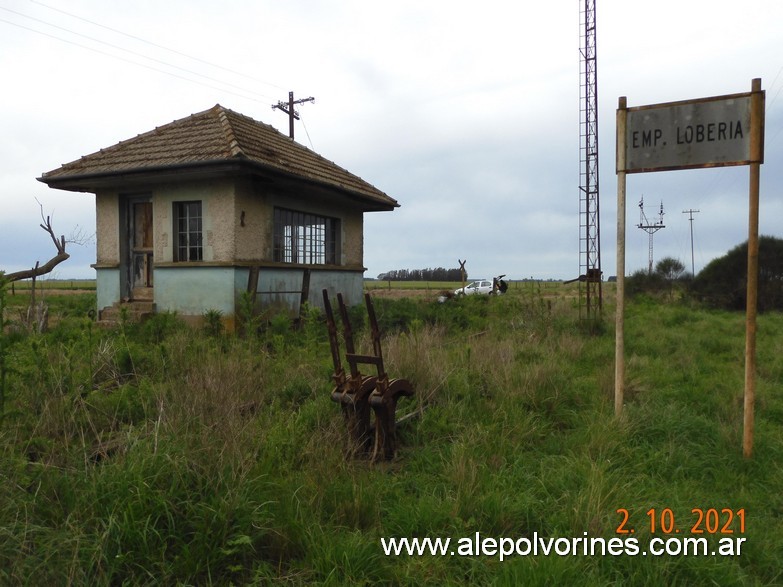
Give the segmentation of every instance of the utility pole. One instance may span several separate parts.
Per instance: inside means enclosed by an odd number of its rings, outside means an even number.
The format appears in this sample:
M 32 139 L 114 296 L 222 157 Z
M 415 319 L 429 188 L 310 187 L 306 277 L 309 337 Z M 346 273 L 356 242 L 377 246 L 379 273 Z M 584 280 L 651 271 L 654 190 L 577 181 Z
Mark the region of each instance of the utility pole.
M 689 214 L 690 228 L 691 251 L 692 261 L 692 276 L 695 277 L 694 249 L 693 240 L 693 213 L 698 213 L 701 211 L 697 210 L 689 209 L 682 212 L 684 214 Z
M 309 102 L 314 102 L 315 98 L 313 97 L 303 98 L 305 99 L 294 100 L 294 95 L 293 90 L 289 92 L 288 102 L 278 101 L 277 105 L 272 105 L 272 109 L 278 109 L 289 115 L 289 136 L 292 140 L 294 137 L 294 120 L 300 120 L 299 112 L 294 109 L 294 105 Z
M 663 222 L 664 210 L 662 201 L 660 205 L 659 218 L 657 222 L 652 223 L 648 220 L 644 211 L 643 197 L 642 197 L 639 204 L 640 212 L 640 222 L 637 227 L 646 231 L 649 235 L 648 254 L 648 274 L 652 275 L 653 269 L 653 237 L 654 233 L 661 229 L 666 228 Z

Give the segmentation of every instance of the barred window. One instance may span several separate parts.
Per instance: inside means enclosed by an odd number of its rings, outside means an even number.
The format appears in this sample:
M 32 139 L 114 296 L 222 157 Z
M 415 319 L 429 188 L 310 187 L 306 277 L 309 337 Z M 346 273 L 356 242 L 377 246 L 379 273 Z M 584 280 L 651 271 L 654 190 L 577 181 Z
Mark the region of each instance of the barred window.
M 174 202 L 175 261 L 203 261 L 202 209 L 201 200 L 191 202 Z
M 275 261 L 286 263 L 313 264 L 336 264 L 337 252 L 336 236 L 338 223 L 337 219 L 275 207 L 274 214 L 274 236 L 273 255 Z

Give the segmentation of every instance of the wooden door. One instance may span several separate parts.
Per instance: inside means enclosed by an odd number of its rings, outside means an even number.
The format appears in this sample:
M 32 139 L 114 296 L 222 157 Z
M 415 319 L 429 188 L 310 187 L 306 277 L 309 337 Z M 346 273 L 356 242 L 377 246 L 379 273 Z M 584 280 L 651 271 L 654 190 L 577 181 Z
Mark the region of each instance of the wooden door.
M 153 218 L 151 201 L 136 201 L 131 203 L 130 218 L 130 238 L 131 286 L 133 299 L 153 299 Z

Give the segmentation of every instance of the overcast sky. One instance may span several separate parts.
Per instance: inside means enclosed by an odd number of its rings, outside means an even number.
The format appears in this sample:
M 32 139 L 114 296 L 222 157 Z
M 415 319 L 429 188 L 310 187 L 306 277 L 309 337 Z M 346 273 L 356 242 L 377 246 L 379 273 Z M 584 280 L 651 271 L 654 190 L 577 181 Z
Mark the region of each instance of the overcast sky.
M 398 210 L 365 215 L 365 264 L 368 278 L 395 268 L 457 267 L 461 258 L 473 279 L 505 273 L 511 278 L 574 278 L 579 272 L 579 142 L 580 0 L 535 2 L 438 0 L 242 0 L 136 0 L 119 3 L 100 0 L 0 0 L 0 69 L 3 92 L 0 127 L 0 269 L 13 272 L 50 259 L 55 250 L 40 227 L 39 201 L 58 233 L 92 236 L 95 230 L 94 195 L 53 190 L 36 180 L 43 172 L 219 103 L 288 133 L 288 117 L 270 107 L 293 90 L 296 98 L 314 96 L 316 102 L 300 105 L 295 139 L 400 201 Z M 766 151 L 761 173 L 761 233 L 783 237 L 783 3 L 778 0 L 659 0 L 655 2 L 597 0 L 601 253 L 604 276 L 616 274 L 615 112 L 620 95 L 632 106 L 750 91 L 752 78 L 760 77 L 766 93 Z M 696 271 L 747 238 L 748 172 L 747 167 L 631 175 L 628 179 L 627 271 L 648 267 L 648 235 L 639 228 L 639 201 L 643 196 L 647 215 L 655 218 L 662 202 L 666 226 L 654 236 L 654 257 L 675 256 L 691 269 L 690 223 L 684 211 L 692 208 Z M 82 245 L 68 245 L 72 258 L 56 269 L 56 278 L 94 278 L 95 238 Z

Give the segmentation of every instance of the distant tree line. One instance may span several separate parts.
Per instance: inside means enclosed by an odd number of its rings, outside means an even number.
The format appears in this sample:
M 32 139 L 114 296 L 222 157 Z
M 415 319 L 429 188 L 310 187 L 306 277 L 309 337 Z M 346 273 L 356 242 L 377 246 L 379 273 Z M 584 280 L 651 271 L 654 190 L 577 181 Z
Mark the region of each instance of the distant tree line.
M 378 275 L 377 279 L 385 281 L 460 281 L 462 278 L 459 268 L 453 269 L 446 269 L 438 266 L 438 268 L 416 269 L 406 269 L 392 270 Z

